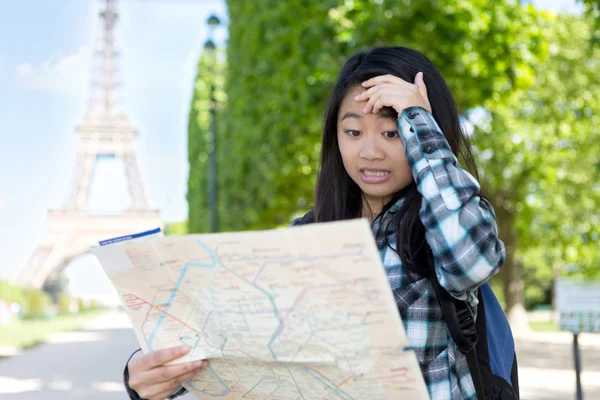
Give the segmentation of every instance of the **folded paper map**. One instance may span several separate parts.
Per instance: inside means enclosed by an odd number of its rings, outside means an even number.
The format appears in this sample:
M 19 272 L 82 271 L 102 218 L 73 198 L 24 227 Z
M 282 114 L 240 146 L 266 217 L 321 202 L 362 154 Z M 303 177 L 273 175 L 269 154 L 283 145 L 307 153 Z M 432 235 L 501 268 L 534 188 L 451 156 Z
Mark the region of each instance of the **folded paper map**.
M 132 323 L 138 340 L 144 353 L 186 343 L 192 350 L 176 363 L 208 358 L 210 366 L 183 385 L 199 399 L 356 399 L 429 399 L 415 354 L 404 350 L 409 344 L 368 222 L 361 218 L 356 220 L 307 225 L 280 230 L 191 235 L 164 237 L 156 232 L 109 240 L 92 249 L 118 293 Z

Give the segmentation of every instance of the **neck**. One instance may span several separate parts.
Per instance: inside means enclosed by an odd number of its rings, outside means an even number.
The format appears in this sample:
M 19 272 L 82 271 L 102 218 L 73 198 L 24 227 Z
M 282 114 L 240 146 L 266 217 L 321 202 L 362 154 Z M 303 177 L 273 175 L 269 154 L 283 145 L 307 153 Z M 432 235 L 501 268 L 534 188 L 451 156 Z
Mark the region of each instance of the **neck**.
M 362 199 L 362 213 L 361 217 L 367 218 L 371 222 L 377 217 L 385 205 L 391 198 L 377 197 L 373 197 L 366 195 L 363 192 Z

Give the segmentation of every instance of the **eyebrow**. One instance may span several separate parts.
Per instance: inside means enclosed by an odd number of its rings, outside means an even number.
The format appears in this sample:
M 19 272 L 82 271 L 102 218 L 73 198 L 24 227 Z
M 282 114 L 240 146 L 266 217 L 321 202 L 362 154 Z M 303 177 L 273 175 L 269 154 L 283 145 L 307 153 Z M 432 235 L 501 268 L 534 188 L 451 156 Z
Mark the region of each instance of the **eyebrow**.
M 388 119 L 396 119 L 396 114 L 394 110 L 387 107 L 385 107 L 377 114 L 379 118 Z M 345 115 L 341 118 L 340 122 L 344 120 L 350 118 L 361 119 L 364 117 L 363 116 L 353 112 L 348 112 L 344 114 Z
M 341 118 L 341 122 L 342 121 L 348 118 L 362 119 L 362 116 L 353 112 L 348 112 Z

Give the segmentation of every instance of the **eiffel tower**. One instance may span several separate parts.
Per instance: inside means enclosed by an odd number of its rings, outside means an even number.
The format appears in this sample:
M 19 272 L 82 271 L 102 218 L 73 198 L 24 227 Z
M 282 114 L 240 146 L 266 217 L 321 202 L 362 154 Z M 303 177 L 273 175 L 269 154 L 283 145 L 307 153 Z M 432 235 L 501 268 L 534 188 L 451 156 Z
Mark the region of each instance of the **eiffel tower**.
M 93 72 L 93 86 L 91 100 L 84 118 L 77 130 L 79 137 L 74 178 L 70 194 L 64 203 L 58 208 L 48 210 L 46 220 L 46 229 L 44 238 L 37 245 L 26 265 L 17 278 L 17 283 L 23 286 L 41 288 L 45 282 L 56 279 L 67 265 L 77 257 L 88 252 L 90 247 L 97 244 L 99 240 L 128 234 L 163 226 L 158 210 L 152 209 L 148 201 L 141 178 L 134 147 L 137 131 L 125 115 L 115 108 L 115 91 L 117 84 L 115 70 L 117 54 L 115 47 L 115 27 L 119 16 L 116 0 L 104 0 L 99 15 L 102 30 L 101 43 L 96 53 L 97 62 Z M 91 213 L 87 206 L 95 166 L 99 157 L 115 157 L 122 161 L 126 179 L 130 204 L 126 211 L 118 214 L 99 214 Z

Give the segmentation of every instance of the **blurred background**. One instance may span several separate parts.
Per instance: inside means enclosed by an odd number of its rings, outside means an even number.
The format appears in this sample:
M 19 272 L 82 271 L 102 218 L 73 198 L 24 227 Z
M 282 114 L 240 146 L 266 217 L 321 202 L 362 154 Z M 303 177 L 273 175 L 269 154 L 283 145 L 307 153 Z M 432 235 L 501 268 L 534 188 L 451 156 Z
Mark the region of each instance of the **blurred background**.
M 600 0 L 303 0 L 24 0 L 4 4 L 0 17 L 0 239 L 0 396 L 7 399 L 125 399 L 120 380 L 124 362 L 137 345 L 117 296 L 97 261 L 86 250 L 98 240 L 160 226 L 168 234 L 278 228 L 310 209 L 320 151 L 321 121 L 327 98 L 343 62 L 355 51 L 381 45 L 403 45 L 420 50 L 437 65 L 453 90 L 475 150 L 484 194 L 493 202 L 507 251 L 505 267 L 491 283 L 511 322 L 517 341 L 523 399 L 567 399 L 575 397 L 572 335 L 560 329 L 555 288 L 558 278 L 594 283 L 599 276 L 600 179 Z M 600 335 L 585 332 L 581 337 L 583 394 L 588 398 L 600 398 Z

